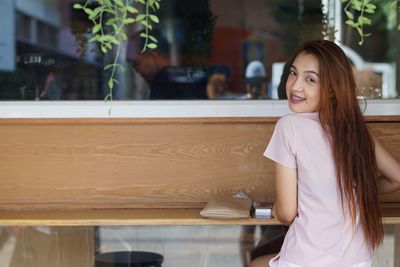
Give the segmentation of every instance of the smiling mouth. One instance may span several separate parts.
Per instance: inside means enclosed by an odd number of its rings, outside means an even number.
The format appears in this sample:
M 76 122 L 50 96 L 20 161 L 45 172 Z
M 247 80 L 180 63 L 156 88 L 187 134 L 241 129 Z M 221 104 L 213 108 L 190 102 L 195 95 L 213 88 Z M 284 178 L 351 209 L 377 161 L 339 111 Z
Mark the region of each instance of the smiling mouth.
M 306 100 L 307 99 L 291 94 L 290 97 L 290 102 L 296 104 L 300 103 Z

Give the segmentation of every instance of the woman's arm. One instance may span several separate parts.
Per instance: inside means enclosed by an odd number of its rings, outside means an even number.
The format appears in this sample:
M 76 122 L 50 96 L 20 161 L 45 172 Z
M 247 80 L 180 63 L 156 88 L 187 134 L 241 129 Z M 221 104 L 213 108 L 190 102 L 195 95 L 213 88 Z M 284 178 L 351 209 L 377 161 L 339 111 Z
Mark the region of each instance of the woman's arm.
M 285 225 L 290 225 L 293 221 L 297 214 L 297 170 L 295 169 L 289 168 L 275 162 L 275 170 L 276 176 L 275 187 L 276 197 L 275 202 L 273 208 L 273 216 Z
M 378 177 L 377 184 L 378 188 L 378 192 L 382 194 L 387 193 L 394 192 L 400 188 L 400 164 L 382 145 L 374 136 L 375 149 L 375 153 L 377 164 L 378 169 L 382 176 Z

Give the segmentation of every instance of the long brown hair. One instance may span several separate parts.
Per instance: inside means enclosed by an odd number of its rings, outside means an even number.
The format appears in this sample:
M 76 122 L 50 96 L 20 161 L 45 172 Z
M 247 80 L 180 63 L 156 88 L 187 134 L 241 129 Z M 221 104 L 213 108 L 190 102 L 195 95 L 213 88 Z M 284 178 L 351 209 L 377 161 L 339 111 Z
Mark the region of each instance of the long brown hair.
M 360 221 L 362 225 L 365 239 L 372 248 L 376 248 L 383 240 L 383 230 L 381 218 L 381 212 L 378 198 L 376 178 L 377 172 L 377 165 L 374 150 L 374 141 L 365 124 L 358 102 L 356 94 L 356 83 L 350 62 L 340 47 L 331 41 L 319 40 L 306 43 L 298 50 L 293 59 L 301 52 L 312 54 L 317 57 L 319 61 L 321 88 L 321 96 L 319 110 L 319 118 L 323 128 L 330 138 L 333 149 L 333 154 L 336 166 L 337 180 L 341 195 L 342 205 L 346 197 L 353 226 L 355 226 L 357 211 L 359 211 Z

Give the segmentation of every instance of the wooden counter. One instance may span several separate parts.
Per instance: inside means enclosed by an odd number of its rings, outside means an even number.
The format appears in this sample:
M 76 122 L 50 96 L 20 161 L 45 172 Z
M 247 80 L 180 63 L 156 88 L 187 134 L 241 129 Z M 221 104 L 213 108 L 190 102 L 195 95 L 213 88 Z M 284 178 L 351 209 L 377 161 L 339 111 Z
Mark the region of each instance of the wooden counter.
M 40 210 L 17 211 L 7 210 L 0 210 L 0 225 L 5 226 L 112 226 L 155 225 L 250 225 L 272 225 L 281 224 L 275 219 L 217 219 L 204 219 L 199 215 L 200 209 L 188 209 L 181 208 L 177 209 L 121 209 L 99 210 L 71 210 L 67 211 L 51 210 L 40 211 Z M 391 204 L 387 203 L 383 205 L 383 217 L 382 219 L 384 224 L 400 224 L 400 205 L 396 203 Z
M 96 226 L 135 225 L 246 225 L 269 224 L 280 224 L 276 219 L 228 219 L 224 220 L 204 219 L 199 215 L 200 209 L 180 209 L 144 209 L 122 210 L 85 210 L 63 211 L 0 211 L 0 225 L 8 226 L 12 225 L 25 226 L 39 225 L 56 226 Z

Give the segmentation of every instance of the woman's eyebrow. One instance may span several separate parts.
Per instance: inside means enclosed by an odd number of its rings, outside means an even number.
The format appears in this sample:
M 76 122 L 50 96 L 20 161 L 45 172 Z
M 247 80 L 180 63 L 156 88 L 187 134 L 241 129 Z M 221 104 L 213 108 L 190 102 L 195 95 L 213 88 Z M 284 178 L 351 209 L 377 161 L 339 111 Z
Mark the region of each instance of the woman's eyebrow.
M 311 73 L 317 75 L 319 78 L 319 73 L 315 72 L 317 71 L 310 70 L 307 70 L 303 72 L 306 73 Z
M 307 70 L 303 72 L 306 73 L 311 73 L 317 75 L 319 78 L 319 73 L 315 71 L 311 70 Z M 297 67 L 296 69 L 295 65 L 292 64 L 290 69 L 294 69 L 297 73 Z

